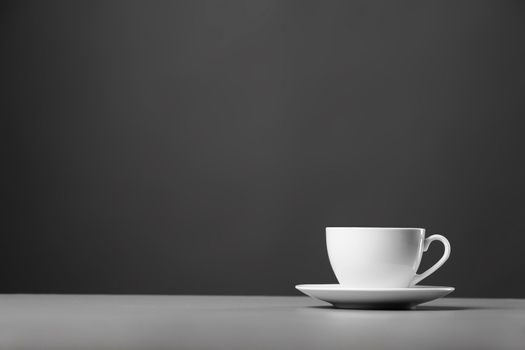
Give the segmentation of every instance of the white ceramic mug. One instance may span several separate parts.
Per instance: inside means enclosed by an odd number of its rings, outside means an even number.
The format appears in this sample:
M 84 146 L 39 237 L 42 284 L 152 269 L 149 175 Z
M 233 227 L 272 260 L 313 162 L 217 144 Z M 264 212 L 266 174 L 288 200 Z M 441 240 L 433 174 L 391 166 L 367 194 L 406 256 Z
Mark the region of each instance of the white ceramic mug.
M 326 234 L 327 248 L 331 266 L 340 284 L 352 288 L 405 288 L 415 285 L 441 267 L 449 257 L 451 248 L 447 238 L 437 234 L 425 238 L 425 229 L 419 228 L 391 228 L 369 227 L 326 227 Z M 437 240 L 442 242 L 445 248 L 444 253 L 440 260 L 426 271 L 421 274 L 417 274 L 423 252 L 427 250 L 431 242 Z

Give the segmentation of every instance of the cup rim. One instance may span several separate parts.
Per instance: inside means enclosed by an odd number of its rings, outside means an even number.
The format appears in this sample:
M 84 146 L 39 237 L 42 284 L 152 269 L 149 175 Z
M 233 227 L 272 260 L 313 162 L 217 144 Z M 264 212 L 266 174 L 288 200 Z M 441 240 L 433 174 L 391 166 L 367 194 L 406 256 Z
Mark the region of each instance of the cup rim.
M 425 230 L 424 228 L 416 227 L 326 227 L 326 229 L 352 229 L 369 230 L 367 229 L 374 230 Z

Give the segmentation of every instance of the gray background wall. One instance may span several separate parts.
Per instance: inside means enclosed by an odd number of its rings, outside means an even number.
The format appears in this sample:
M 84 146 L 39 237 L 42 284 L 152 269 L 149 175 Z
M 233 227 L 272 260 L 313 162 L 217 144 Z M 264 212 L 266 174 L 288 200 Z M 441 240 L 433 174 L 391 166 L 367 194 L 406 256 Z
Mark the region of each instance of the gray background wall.
M 0 292 L 263 294 L 295 294 L 294 284 L 334 282 L 325 250 L 324 226 L 417 226 L 446 235 L 454 246 L 450 262 L 424 283 L 456 286 L 456 296 L 525 297 L 525 166 L 524 161 L 525 65 L 525 5 L 519 1 L 152 1 L 121 1 L 2 2 L 0 18 L 0 81 L 3 145 Z M 437 243 L 424 258 L 423 269 L 435 261 L 442 250 Z

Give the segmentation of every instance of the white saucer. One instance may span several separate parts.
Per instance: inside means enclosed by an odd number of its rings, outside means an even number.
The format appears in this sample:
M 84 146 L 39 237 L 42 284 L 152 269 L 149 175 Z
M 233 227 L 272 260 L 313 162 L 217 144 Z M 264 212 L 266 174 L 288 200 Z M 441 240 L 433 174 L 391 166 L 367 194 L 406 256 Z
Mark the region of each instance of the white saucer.
M 416 286 L 408 288 L 394 288 L 354 289 L 345 287 L 338 284 L 305 284 L 295 286 L 298 290 L 311 297 L 317 299 L 330 303 L 337 308 L 358 309 L 406 309 L 411 308 L 419 304 L 443 297 L 455 290 L 453 287 L 425 286 Z

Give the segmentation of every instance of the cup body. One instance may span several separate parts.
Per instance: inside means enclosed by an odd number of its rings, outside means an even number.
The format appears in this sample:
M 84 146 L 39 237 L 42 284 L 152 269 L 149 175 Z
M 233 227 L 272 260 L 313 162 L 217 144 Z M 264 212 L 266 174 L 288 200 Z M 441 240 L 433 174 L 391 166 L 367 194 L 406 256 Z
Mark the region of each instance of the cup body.
M 331 266 L 340 284 L 350 288 L 408 288 L 415 276 L 420 263 L 423 251 L 426 230 L 419 228 L 341 227 L 326 227 L 326 234 L 327 248 Z

